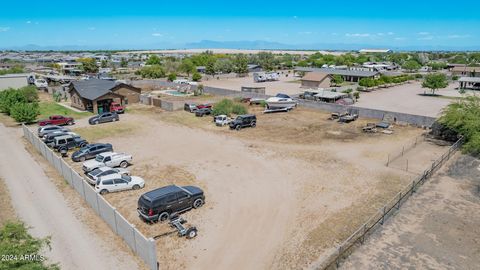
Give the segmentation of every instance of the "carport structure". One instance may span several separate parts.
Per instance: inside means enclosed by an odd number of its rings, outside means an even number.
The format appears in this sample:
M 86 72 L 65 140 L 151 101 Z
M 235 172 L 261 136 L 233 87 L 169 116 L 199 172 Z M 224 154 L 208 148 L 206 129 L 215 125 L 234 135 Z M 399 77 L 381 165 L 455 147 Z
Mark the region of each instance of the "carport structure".
M 480 90 L 480 77 L 462 77 L 458 79 L 459 84 L 459 88 L 462 89 L 467 89 Z

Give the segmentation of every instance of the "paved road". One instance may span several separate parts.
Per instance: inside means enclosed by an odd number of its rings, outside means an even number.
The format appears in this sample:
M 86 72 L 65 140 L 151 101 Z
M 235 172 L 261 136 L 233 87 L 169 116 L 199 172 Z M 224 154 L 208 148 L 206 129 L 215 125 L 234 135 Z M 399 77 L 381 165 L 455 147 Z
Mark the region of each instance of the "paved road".
M 0 159 L 0 176 L 4 179 L 9 190 L 13 206 L 21 220 L 33 228 L 30 230 L 33 235 L 39 237 L 52 236 L 52 251 L 45 253 L 53 262 L 59 262 L 62 269 L 138 269 L 132 255 L 122 251 L 116 250 L 114 244 L 100 239 L 84 224 L 75 216 L 75 211 L 71 210 L 64 198 L 33 158 L 25 149 L 20 140 L 19 129 L 7 128 L 0 123 L 0 140 L 1 144 Z

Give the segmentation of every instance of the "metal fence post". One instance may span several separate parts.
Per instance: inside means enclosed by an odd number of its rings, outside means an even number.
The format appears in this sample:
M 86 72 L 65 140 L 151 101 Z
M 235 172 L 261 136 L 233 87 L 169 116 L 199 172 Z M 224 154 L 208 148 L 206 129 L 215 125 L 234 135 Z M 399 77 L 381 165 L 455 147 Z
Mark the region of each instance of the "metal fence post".
M 382 226 L 384 223 L 386 211 L 386 206 L 384 206 L 383 209 L 383 213 L 381 222 L 380 222 Z
M 413 180 L 412 183 L 412 188 L 411 193 L 413 194 L 415 191 L 415 180 Z
M 400 192 L 399 195 L 397 206 L 397 211 L 400 207 L 402 196 L 402 192 Z

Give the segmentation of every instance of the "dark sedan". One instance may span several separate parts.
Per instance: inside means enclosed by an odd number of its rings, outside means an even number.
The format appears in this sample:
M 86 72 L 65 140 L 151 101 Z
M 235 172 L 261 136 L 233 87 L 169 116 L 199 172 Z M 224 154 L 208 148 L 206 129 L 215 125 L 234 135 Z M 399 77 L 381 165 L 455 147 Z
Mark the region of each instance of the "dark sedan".
M 88 159 L 90 159 L 95 158 L 97 154 L 100 154 L 106 152 L 113 152 L 113 148 L 111 144 L 96 143 L 94 144 L 90 144 L 84 147 L 73 153 L 71 157 L 73 162 L 82 162 Z
M 114 122 L 119 120 L 119 117 L 117 113 L 113 112 L 106 112 L 108 113 L 103 113 L 90 118 L 89 120 L 89 124 L 93 125 L 101 123 L 110 122 Z
M 203 109 L 199 109 L 195 111 L 195 115 L 198 117 L 202 117 L 206 115 L 210 115 L 212 113 L 212 109 L 208 108 L 201 108 Z

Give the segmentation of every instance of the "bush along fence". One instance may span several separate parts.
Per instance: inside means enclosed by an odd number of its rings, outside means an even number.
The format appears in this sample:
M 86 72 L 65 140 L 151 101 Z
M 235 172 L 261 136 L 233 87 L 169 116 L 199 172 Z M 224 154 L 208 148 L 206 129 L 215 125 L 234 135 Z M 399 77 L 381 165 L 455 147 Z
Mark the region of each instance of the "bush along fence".
M 386 220 L 395 213 L 406 200 L 414 194 L 416 190 L 428 180 L 434 173 L 436 171 L 461 147 L 464 142 L 464 138 L 459 138 L 444 154 L 431 164 L 418 178 L 414 180 L 402 190 L 386 204 L 366 222 L 362 225 L 342 243 L 337 248 L 333 253 L 324 260 L 314 266 L 317 269 L 334 269 L 338 268 L 341 262 L 352 253 L 355 246 L 364 243 L 366 237 L 372 233 L 379 225 L 383 225 Z
M 145 263 L 151 270 L 158 270 L 157 261 L 156 244 L 153 238 L 148 238 L 136 229 L 134 225 L 130 223 L 112 206 L 87 183 L 82 177 L 61 158 L 59 157 L 29 129 L 23 124 L 23 132 L 24 136 L 43 156 L 64 178 L 68 183 L 106 223 L 110 226 L 112 230 L 124 240 L 127 244 Z

